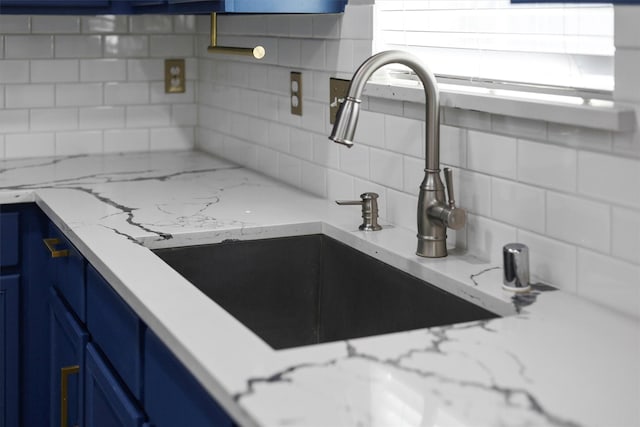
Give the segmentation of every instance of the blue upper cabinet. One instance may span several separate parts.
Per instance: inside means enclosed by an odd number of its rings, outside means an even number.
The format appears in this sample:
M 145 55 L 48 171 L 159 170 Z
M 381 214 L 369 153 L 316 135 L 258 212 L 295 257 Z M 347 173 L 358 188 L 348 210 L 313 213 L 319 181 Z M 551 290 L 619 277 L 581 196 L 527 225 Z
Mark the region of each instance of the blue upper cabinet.
M 133 14 L 204 14 L 213 12 L 224 13 L 245 13 L 260 14 L 279 13 L 283 14 L 292 13 L 342 13 L 348 0 L 0 0 L 0 14 L 56 14 L 60 15 Z

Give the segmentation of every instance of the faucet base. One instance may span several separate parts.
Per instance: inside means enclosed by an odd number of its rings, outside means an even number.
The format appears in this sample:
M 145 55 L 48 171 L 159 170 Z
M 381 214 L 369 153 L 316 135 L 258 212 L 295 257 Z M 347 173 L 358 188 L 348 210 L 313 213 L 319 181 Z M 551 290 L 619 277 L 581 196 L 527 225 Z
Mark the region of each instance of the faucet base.
M 424 236 L 417 235 L 418 241 L 416 255 L 423 257 L 432 258 L 436 258 L 445 257 L 448 255 L 447 251 L 446 240 L 435 240 L 427 238 Z

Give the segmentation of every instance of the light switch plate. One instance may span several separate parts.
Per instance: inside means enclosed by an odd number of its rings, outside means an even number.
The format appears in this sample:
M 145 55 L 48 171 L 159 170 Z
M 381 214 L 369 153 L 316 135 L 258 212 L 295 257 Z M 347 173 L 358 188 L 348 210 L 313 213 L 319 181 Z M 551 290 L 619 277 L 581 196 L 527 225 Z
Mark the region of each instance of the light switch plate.
M 295 115 L 302 116 L 302 76 L 300 72 L 291 71 L 290 76 L 290 83 L 291 99 L 291 114 Z
M 165 93 L 184 93 L 186 89 L 185 86 L 185 59 L 165 59 Z
M 341 79 L 335 78 L 330 78 L 329 103 L 330 109 L 330 124 L 334 124 L 339 107 L 346 97 L 350 82 L 350 80 Z

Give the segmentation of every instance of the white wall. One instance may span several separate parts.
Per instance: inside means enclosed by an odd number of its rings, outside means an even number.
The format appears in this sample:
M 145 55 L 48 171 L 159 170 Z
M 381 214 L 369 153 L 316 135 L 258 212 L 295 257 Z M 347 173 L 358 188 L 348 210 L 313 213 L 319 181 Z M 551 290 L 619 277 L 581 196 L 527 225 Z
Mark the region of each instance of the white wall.
M 220 16 L 220 42 L 248 46 L 257 43 L 265 45 L 268 56 L 261 62 L 234 57 L 206 54 L 208 22 L 204 17 L 198 21 L 200 62 L 198 146 L 306 190 L 331 199 L 355 197 L 365 191 L 378 191 L 384 220 L 415 230 L 417 188 L 421 180 L 424 160 L 424 106 L 375 98 L 365 99 L 354 148 L 346 149 L 326 140 L 330 130 L 327 117 L 328 81 L 330 76 L 349 78 L 355 69 L 371 52 L 373 6 L 369 0 L 351 1 L 344 16 Z M 451 239 L 478 257 L 500 263 L 502 244 L 518 240 L 530 246 L 533 275 L 538 279 L 627 313 L 640 314 L 640 133 L 620 134 L 457 109 L 443 108 L 441 161 L 455 170 L 458 200 L 469 212 L 468 226 Z M 640 7 L 627 7 L 618 9 L 616 40 L 622 54 L 616 58 L 617 98 L 635 103 L 640 111 L 640 37 L 637 27 Z M 304 113 L 300 118 L 289 113 L 288 78 L 290 70 L 303 71 Z
M 194 132 L 197 119 L 195 96 L 197 61 L 194 48 L 196 18 L 184 16 L 87 17 L 67 16 L 0 16 L 0 159 L 22 157 L 176 149 L 188 149 L 194 146 Z M 164 95 L 164 71 L 163 59 L 172 57 L 187 58 L 187 90 L 185 94 Z

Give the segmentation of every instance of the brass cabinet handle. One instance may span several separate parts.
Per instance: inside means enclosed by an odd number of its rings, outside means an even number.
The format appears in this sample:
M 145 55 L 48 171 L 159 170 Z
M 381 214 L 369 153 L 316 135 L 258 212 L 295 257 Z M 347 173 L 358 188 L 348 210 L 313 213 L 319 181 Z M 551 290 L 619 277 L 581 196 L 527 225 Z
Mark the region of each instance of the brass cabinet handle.
M 56 245 L 60 244 L 60 238 L 47 238 L 42 240 L 50 252 L 52 258 L 68 257 L 69 253 L 69 249 L 56 249 Z
M 79 373 L 80 369 L 79 365 L 71 365 L 73 366 L 61 367 L 61 389 L 60 412 L 60 417 L 61 427 L 67 427 L 68 421 L 68 380 L 69 376 L 75 374 Z

